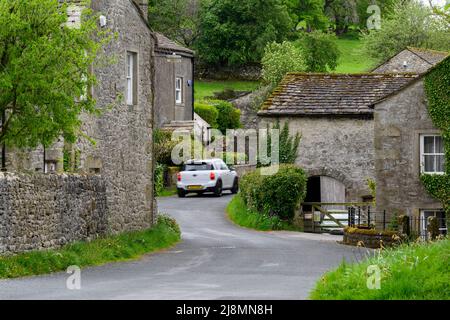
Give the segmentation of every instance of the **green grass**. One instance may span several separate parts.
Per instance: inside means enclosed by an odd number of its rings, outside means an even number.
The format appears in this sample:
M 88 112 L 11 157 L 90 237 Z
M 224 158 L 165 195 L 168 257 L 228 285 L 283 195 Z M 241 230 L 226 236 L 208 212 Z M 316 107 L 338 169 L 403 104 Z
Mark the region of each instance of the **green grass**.
M 11 256 L 0 257 L 0 278 L 14 278 L 49 273 L 66 270 L 68 266 L 75 265 L 81 267 L 100 265 L 111 262 L 122 261 L 139 258 L 142 255 L 172 246 L 180 240 L 180 230 L 175 220 L 165 216 L 160 216 L 156 225 L 152 228 L 148 230 L 123 234 L 94 240 L 90 242 L 82 242 L 70 244 L 58 250 L 37 251 Z
M 364 53 L 364 41 L 356 38 L 339 38 L 336 42 L 341 54 L 338 64 L 337 69 L 334 71 L 337 73 L 358 73 L 367 72 L 371 70 L 376 65 L 375 61 Z
M 302 231 L 302 229 L 291 224 L 276 217 L 271 217 L 258 213 L 252 211 L 247 208 L 244 202 L 241 197 L 238 195 L 232 199 L 227 208 L 227 214 L 231 221 L 240 226 L 257 230 L 262 231 L 282 230 L 295 231 Z
M 177 190 L 176 187 L 166 187 L 156 196 L 159 197 L 169 197 L 173 196 L 177 194 Z
M 254 81 L 203 81 L 197 80 L 195 83 L 195 95 L 196 101 L 201 101 L 208 97 L 212 97 L 214 94 L 214 92 L 220 92 L 224 90 L 229 88 L 238 91 L 252 91 L 258 88 L 260 82 Z
M 311 299 L 320 299 L 327 300 L 331 299 L 346 300 L 360 299 L 367 300 L 426 300 L 431 299 L 450 300 L 450 240 L 446 239 L 432 243 L 428 243 L 404 245 L 398 248 L 387 250 L 358 264 L 348 264 L 342 263 L 340 267 L 334 271 L 327 273 L 317 284 L 311 295 Z M 370 264 L 380 266 L 381 274 L 381 290 L 368 290 L 367 285 L 367 268 Z

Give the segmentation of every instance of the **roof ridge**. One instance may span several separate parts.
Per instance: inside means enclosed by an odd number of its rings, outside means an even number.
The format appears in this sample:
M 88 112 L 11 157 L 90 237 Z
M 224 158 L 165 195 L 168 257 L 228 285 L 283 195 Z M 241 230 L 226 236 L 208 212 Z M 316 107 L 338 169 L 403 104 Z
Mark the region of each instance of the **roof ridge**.
M 449 56 L 450 54 L 450 52 L 438 50 L 431 49 L 425 48 L 416 47 L 410 46 L 405 47 L 410 50 L 415 50 L 419 51 L 435 53 L 440 54 L 446 54 L 444 55 Z

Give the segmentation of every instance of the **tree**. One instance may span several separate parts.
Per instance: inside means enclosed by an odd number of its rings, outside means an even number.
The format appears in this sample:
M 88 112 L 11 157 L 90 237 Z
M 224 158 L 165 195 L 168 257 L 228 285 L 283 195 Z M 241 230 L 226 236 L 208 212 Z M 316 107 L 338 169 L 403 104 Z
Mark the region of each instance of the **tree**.
M 325 0 L 285 0 L 291 14 L 291 17 L 294 22 L 297 29 L 303 26 L 309 32 L 313 30 L 325 30 L 329 22 L 327 17 L 324 12 Z
M 150 0 L 149 13 L 149 23 L 154 30 L 162 33 L 168 37 L 188 47 L 192 47 L 199 34 L 200 16 L 204 6 L 205 0 Z
M 237 66 L 260 62 L 267 43 L 275 41 L 280 42 L 284 40 L 292 29 L 292 23 L 286 7 L 281 0 L 211 0 L 209 5 L 202 11 L 199 37 L 195 47 L 201 60 L 210 65 L 222 65 Z
M 293 43 L 286 41 L 280 44 L 275 42 L 270 43 L 266 46 L 265 53 L 262 59 L 262 77 L 265 82 L 274 86 L 278 84 L 288 72 L 294 72 L 305 71 L 306 68 L 304 58 L 301 51 L 295 47 Z
M 330 70 L 335 70 L 337 66 L 340 53 L 336 41 L 336 37 L 334 34 L 324 33 L 320 31 L 316 31 L 309 33 L 305 33 L 300 40 L 300 45 L 302 50 L 305 63 L 305 70 L 308 72 L 326 72 Z
M 335 34 L 340 35 L 346 33 L 351 25 L 358 23 L 359 20 L 357 10 L 357 0 L 325 0 L 325 12 L 330 19 L 335 25 Z
M 0 0 L 0 113 L 5 115 L 4 124 L 0 132 L 0 143 L 6 142 L 9 146 L 26 147 L 35 147 L 40 144 L 48 147 L 58 136 L 63 136 L 69 142 L 75 142 L 79 132 L 80 122 L 78 117 L 82 111 L 91 112 L 97 111 L 93 98 L 86 94 L 86 89 L 95 83 L 95 75 L 88 72 L 100 48 L 111 38 L 107 31 L 98 31 L 97 18 L 90 9 L 85 9 L 79 27 L 68 26 L 67 4 L 60 5 L 59 0 Z M 88 8 L 88 2 L 80 3 Z
M 369 55 L 381 62 L 386 60 L 408 46 L 419 47 L 438 50 L 448 51 L 450 48 L 450 35 L 449 28 L 450 24 L 443 19 L 436 17 L 433 13 L 431 8 L 424 5 L 416 0 L 412 0 L 401 4 L 396 4 L 392 13 L 382 20 L 382 26 L 380 30 L 372 30 L 365 36 L 366 44 L 366 50 Z

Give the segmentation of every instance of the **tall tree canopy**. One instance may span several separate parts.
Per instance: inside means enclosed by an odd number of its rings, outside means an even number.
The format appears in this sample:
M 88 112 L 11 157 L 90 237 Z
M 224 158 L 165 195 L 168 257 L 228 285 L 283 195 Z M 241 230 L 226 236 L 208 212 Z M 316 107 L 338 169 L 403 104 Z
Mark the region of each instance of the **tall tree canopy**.
M 210 64 L 235 65 L 241 65 L 251 63 L 259 63 L 267 43 L 274 41 L 280 42 L 284 40 L 292 29 L 292 22 L 286 6 L 282 0 L 211 0 L 208 6 L 202 13 L 200 28 L 200 34 L 196 46 L 197 52 L 203 61 Z
M 324 12 L 325 0 L 285 0 L 285 4 L 286 3 L 291 14 L 291 16 L 297 28 L 304 27 L 308 32 L 314 30 L 321 30 L 325 29 L 328 25 L 329 21 L 327 17 Z
M 371 30 L 366 37 L 366 49 L 368 54 L 380 61 L 384 61 L 408 46 L 428 48 L 430 49 L 450 51 L 450 22 L 441 17 L 436 15 L 430 7 L 423 5 L 419 0 L 409 0 L 395 5 L 392 13 L 382 19 L 382 26 L 380 30 Z
M 191 47 L 197 38 L 199 33 L 200 18 L 201 12 L 207 0 L 150 0 L 149 13 L 149 22 L 153 29 L 164 34 L 168 37 L 188 47 Z
M 6 114 L 0 133 L 0 142 L 19 147 L 34 147 L 40 144 L 49 145 L 58 137 L 62 135 L 69 141 L 74 141 L 77 137 L 80 124 L 78 117 L 82 111 L 95 112 L 95 102 L 86 92 L 86 88 L 95 83 L 95 76 L 88 71 L 101 47 L 109 38 L 106 31 L 102 32 L 98 30 L 96 17 L 90 9 L 83 10 L 83 17 L 78 27 L 72 27 L 68 25 L 67 5 L 61 5 L 58 0 L 0 0 L 0 114 Z M 80 4 L 88 5 L 87 1 Z

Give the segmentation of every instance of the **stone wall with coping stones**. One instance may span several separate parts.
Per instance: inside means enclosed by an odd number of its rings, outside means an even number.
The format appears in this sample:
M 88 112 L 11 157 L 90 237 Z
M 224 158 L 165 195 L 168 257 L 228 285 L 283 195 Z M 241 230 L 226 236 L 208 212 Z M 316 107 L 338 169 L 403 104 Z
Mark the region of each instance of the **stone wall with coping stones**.
M 355 232 L 353 233 L 346 232 L 344 229 L 343 244 L 354 246 L 360 246 L 368 248 L 372 248 L 374 249 L 381 248 L 381 244 L 384 247 L 389 247 L 394 246 L 399 244 L 399 238 L 394 236 L 390 234 L 385 234 L 381 232 L 376 234 L 368 234 Z
M 298 132 L 302 137 L 300 142 L 296 164 L 303 168 L 309 176 L 328 176 L 337 180 L 344 184 L 346 188 L 346 201 L 361 201 L 362 197 L 371 195 L 367 182 L 367 178 L 375 179 L 374 150 L 373 142 L 374 136 L 374 119 L 351 118 L 345 117 L 325 117 L 280 117 L 281 128 L 284 122 L 288 120 L 291 136 Z M 266 128 L 266 124 L 270 123 L 271 127 L 278 119 L 271 117 L 260 117 L 260 128 Z
M 107 234 L 109 229 L 108 222 L 108 210 L 106 198 L 106 188 L 105 181 L 99 176 L 65 175 L 57 175 L 0 173 L 0 254 L 12 254 L 34 250 L 53 249 L 75 241 L 88 241 Z

